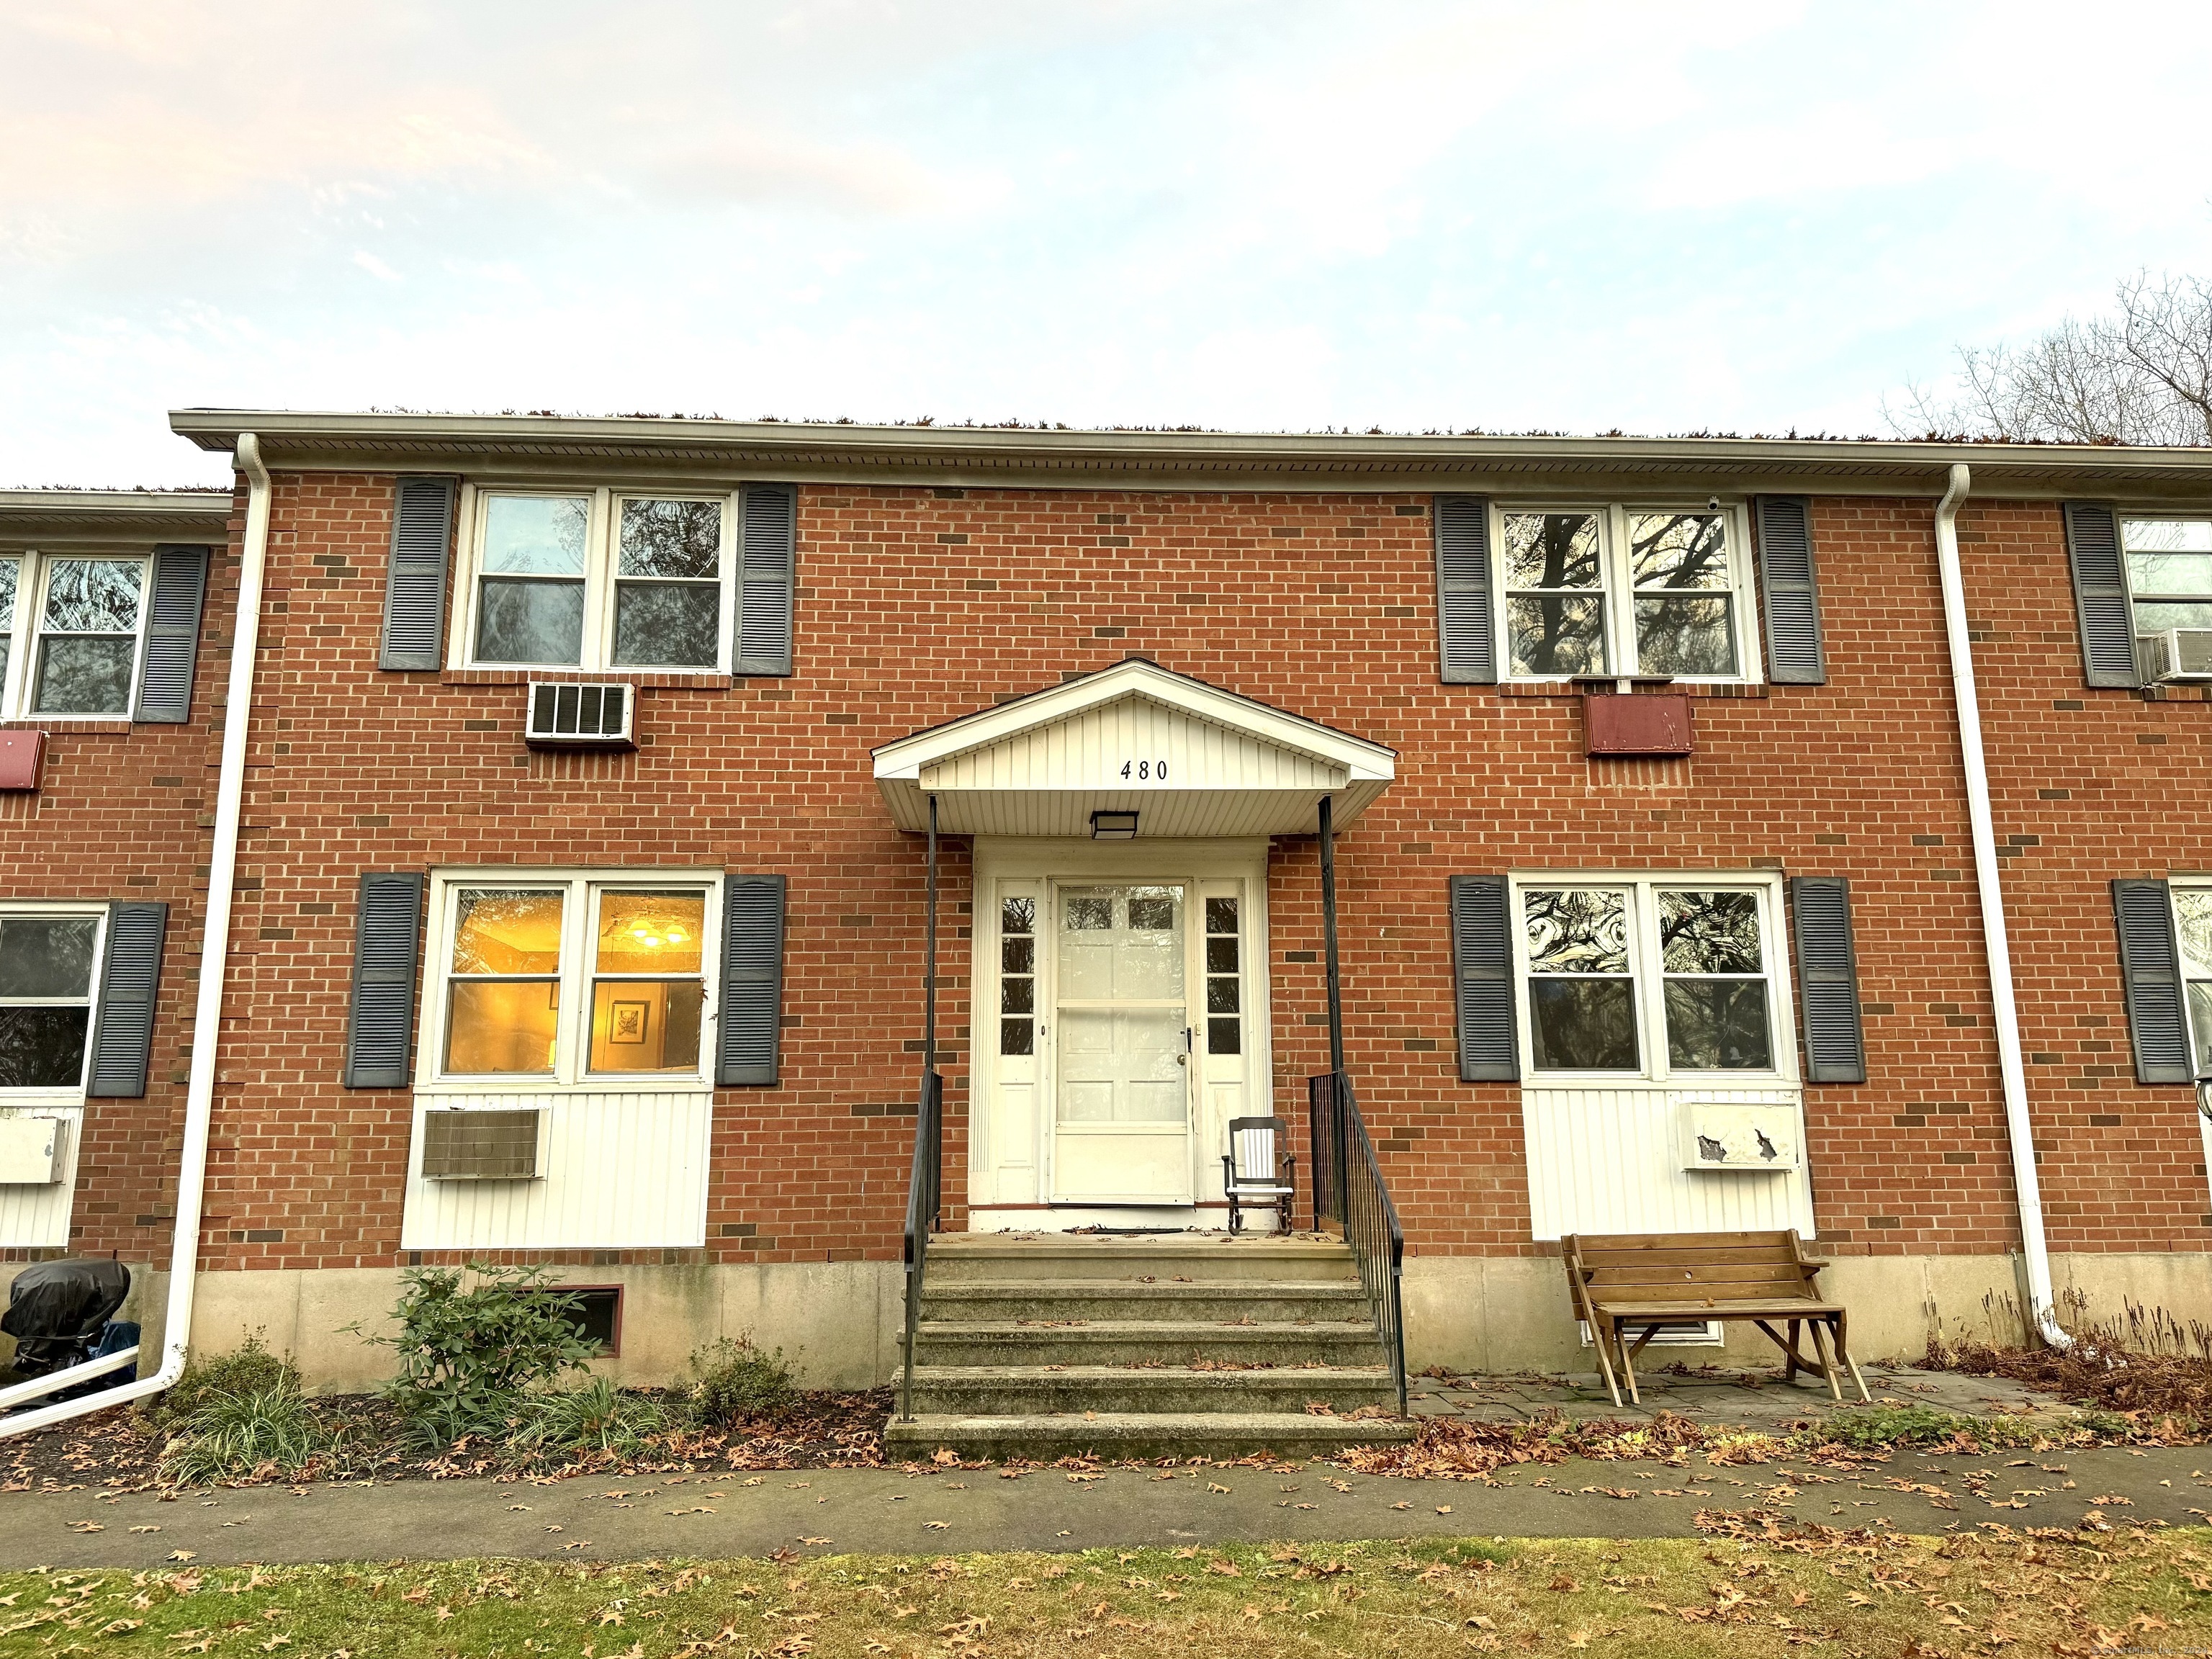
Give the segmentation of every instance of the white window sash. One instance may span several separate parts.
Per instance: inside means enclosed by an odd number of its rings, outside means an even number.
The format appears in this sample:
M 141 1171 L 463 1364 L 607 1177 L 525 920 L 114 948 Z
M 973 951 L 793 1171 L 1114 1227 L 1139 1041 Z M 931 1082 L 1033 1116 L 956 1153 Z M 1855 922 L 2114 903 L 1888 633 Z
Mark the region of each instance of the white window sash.
M 19 562 L 12 622 L 3 632 L 10 645 L 4 676 L 0 676 L 0 719 L 54 720 L 130 720 L 135 716 L 137 690 L 143 666 L 148 623 L 153 602 L 151 557 L 145 553 L 111 548 L 49 550 L 23 549 L 0 552 L 0 557 Z M 39 711 L 33 708 L 37 660 L 45 635 L 43 625 L 47 578 L 56 562 L 79 559 L 138 564 L 141 575 L 131 661 L 123 711 L 106 713 Z M 111 635 L 67 635 L 70 637 L 124 637 Z
M 0 908 L 0 921 L 19 918 L 56 919 L 76 918 L 93 920 L 95 925 L 87 994 L 82 998 L 33 997 L 0 997 L 0 1007 L 86 1007 L 88 1011 L 85 1040 L 77 1080 L 75 1085 L 0 1087 L 0 1108 L 59 1104 L 80 1105 L 86 1100 L 93 1056 L 93 1038 L 102 989 L 107 907 L 63 902 L 11 902 Z
M 1627 875 L 1616 872 L 1529 872 L 1511 875 L 1510 935 L 1523 1079 L 1550 1087 L 1757 1087 L 1797 1084 L 1796 1036 L 1783 921 L 1781 876 L 1734 872 L 1677 872 Z M 1532 979 L 1574 976 L 1532 975 L 1528 963 L 1524 896 L 1528 891 L 1565 889 L 1625 891 L 1629 903 L 1627 950 L 1642 1066 L 1638 1070 L 1542 1070 L 1535 1065 Z M 1766 1069 L 1676 1070 L 1671 1064 L 1668 1044 L 1664 987 L 1668 977 L 1762 979 L 1767 988 L 1768 1032 L 1772 1066 Z M 1657 898 L 1665 890 L 1752 892 L 1758 899 L 1763 975 L 1668 975 L 1660 943 Z
M 457 576 L 447 664 L 453 669 L 602 674 L 615 678 L 657 673 L 731 673 L 736 648 L 738 534 L 741 500 L 738 491 L 617 489 L 609 486 L 568 487 L 469 482 L 463 485 L 459 521 L 464 528 L 455 563 Z M 699 665 L 617 665 L 613 662 L 622 502 L 647 500 L 713 501 L 720 507 L 721 531 L 719 554 L 719 636 L 715 662 Z M 490 502 L 495 498 L 570 499 L 590 497 L 582 578 L 584 617 L 577 664 L 482 662 L 476 656 L 484 579 L 483 555 Z
M 698 1091 L 713 1086 L 720 981 L 722 871 L 477 868 L 434 872 L 429 901 L 430 960 L 423 1027 L 428 1057 L 426 1085 L 441 1094 L 614 1094 Z M 689 1073 L 593 1073 L 588 1068 L 594 949 L 600 896 L 622 890 L 672 890 L 697 889 L 704 896 L 700 977 L 703 995 L 698 1068 Z M 563 908 L 558 970 L 559 1008 L 554 1066 L 551 1073 L 482 1073 L 447 1072 L 445 1063 L 453 984 L 458 980 L 531 976 L 457 975 L 451 971 L 459 890 L 481 888 L 562 891 Z
M 1519 674 L 1512 670 L 1510 595 L 1535 591 L 1515 588 L 1507 580 L 1504 565 L 1504 520 L 1510 515 L 1545 514 L 1591 514 L 1598 520 L 1601 585 L 1597 588 L 1544 591 L 1550 595 L 1601 597 L 1607 677 L 1629 678 L 1638 675 L 1634 586 L 1628 528 L 1630 518 L 1641 514 L 1706 514 L 1714 510 L 1708 503 L 1629 501 L 1601 504 L 1586 501 L 1492 501 L 1490 507 L 1491 583 L 1492 587 L 1493 646 L 1501 678 L 1534 684 L 1564 684 L 1570 677 L 1559 674 Z M 1730 675 L 1673 675 L 1675 684 L 1761 683 L 1764 660 L 1758 644 L 1756 599 L 1752 588 L 1747 510 L 1739 501 L 1720 507 L 1727 544 L 1729 582 L 1725 589 L 1672 590 L 1678 597 L 1698 594 L 1729 598 L 1731 633 L 1738 672 Z

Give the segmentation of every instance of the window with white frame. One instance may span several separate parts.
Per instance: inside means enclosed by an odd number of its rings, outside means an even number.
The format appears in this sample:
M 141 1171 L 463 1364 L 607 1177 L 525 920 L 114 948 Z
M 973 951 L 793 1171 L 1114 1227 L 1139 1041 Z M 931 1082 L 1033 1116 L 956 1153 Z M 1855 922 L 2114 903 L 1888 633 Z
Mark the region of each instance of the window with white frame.
M 0 711 L 13 715 L 54 714 L 128 717 L 131 712 L 146 612 L 149 561 L 142 556 L 25 552 L 0 554 Z
M 2181 665 L 2165 658 L 2163 635 L 2172 629 L 2212 629 L 2212 519 L 2129 518 L 2120 520 L 2133 631 L 2138 641 L 2137 654 L 2149 678 Z
M 1698 876 L 1662 878 L 1595 877 L 1556 880 L 1531 877 L 1516 881 L 1518 964 L 1529 1072 L 1662 1080 L 1686 1074 L 1794 1074 L 1794 1040 L 1787 1017 L 1778 938 L 1779 895 L 1774 879 Z
M 1565 508 L 1504 507 L 1494 509 L 1502 657 L 1510 678 L 1662 677 L 1696 680 L 1741 680 L 1758 677 L 1746 536 L 1736 508 L 1686 510 L 1614 505 Z
M 474 490 L 465 541 L 468 576 L 459 608 L 462 660 L 475 665 L 606 669 L 730 670 L 738 501 L 730 495 L 633 494 L 606 489 L 553 492 L 486 489 Z
M 2212 883 L 2189 884 L 2175 880 L 2169 888 L 2175 916 L 2179 961 L 2185 990 L 2186 1017 L 2192 1045 L 2196 1071 L 2200 1077 L 2212 1076 Z
M 15 1091 L 78 1091 L 84 1086 L 103 912 L 42 909 L 35 911 L 0 911 L 0 1102 Z
M 437 1076 L 447 1081 L 617 1087 L 646 1079 L 705 1080 L 711 1058 L 707 1040 L 720 889 L 714 882 L 632 875 L 557 875 L 519 872 L 440 878 L 434 884 Z

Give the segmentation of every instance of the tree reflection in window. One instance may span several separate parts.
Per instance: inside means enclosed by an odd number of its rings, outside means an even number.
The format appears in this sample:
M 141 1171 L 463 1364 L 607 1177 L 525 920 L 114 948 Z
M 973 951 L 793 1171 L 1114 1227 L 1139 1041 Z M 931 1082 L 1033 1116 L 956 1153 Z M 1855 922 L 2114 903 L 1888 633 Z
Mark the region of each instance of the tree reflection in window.
M 1532 1044 L 1535 1066 L 1540 1070 L 1634 1071 L 1639 1066 L 1633 980 L 1628 947 L 1627 894 L 1616 889 L 1530 889 L 1522 895 L 1528 965 Z
M 1737 671 L 1725 520 L 1718 514 L 1639 514 L 1631 517 L 1629 540 L 1639 672 L 1649 675 L 1734 675 Z
M 1771 1070 L 1772 1060 L 1759 900 L 1747 891 L 1667 890 L 1657 893 L 1657 907 L 1670 1066 L 1683 1070 Z
M 2171 890 L 2177 921 L 2180 961 L 2186 989 L 2189 1020 L 2196 1052 L 2196 1069 L 2200 1076 L 2212 1074 L 2212 889 L 2175 885 Z
M 1601 673 L 1606 670 L 1603 579 L 1598 519 L 1592 514 L 1508 514 L 1503 520 L 1509 643 L 1514 674 L 1568 675 Z

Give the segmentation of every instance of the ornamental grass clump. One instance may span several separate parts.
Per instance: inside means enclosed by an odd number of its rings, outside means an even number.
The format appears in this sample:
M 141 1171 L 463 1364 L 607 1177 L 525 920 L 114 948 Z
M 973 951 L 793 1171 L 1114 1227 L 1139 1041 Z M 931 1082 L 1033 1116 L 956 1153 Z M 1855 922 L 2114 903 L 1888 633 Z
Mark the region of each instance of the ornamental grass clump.
M 637 1455 L 648 1449 L 653 1437 L 672 1427 L 670 1413 L 659 1402 L 647 1395 L 618 1390 L 605 1377 L 593 1377 L 575 1389 L 540 1392 L 527 1396 L 520 1425 L 507 1437 L 507 1444 L 517 1452 L 542 1455 L 550 1454 L 610 1455 L 618 1458 Z
M 398 1331 L 365 1338 L 397 1353 L 399 1370 L 380 1392 L 401 1411 L 410 1437 L 420 1445 L 443 1449 L 467 1439 L 504 1440 L 527 1426 L 533 1411 L 532 1393 L 553 1389 L 599 1352 L 600 1344 L 580 1334 L 580 1298 L 550 1282 L 549 1267 L 471 1264 L 466 1268 L 413 1268 L 403 1274 L 404 1291 L 394 1310 Z
M 236 1352 L 190 1368 L 155 1410 L 155 1421 L 173 1431 L 160 1463 L 163 1477 L 173 1484 L 197 1486 L 256 1476 L 300 1476 L 336 1450 L 337 1438 L 319 1420 L 306 1400 L 297 1369 L 252 1338 Z

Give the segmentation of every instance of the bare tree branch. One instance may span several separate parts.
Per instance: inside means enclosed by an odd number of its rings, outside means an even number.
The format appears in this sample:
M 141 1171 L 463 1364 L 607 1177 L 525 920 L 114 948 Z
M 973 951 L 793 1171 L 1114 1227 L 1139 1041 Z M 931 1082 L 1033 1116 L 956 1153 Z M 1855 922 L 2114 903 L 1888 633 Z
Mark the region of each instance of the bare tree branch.
M 2141 274 L 2118 287 L 2118 315 L 2082 320 L 2069 317 L 2024 346 L 1961 347 L 1954 388 L 1944 394 L 1911 382 L 1895 403 L 1883 399 L 1883 417 L 1897 436 L 1960 436 L 2010 441 L 2192 446 L 2212 444 L 2212 284 L 2194 277 L 2157 279 Z

